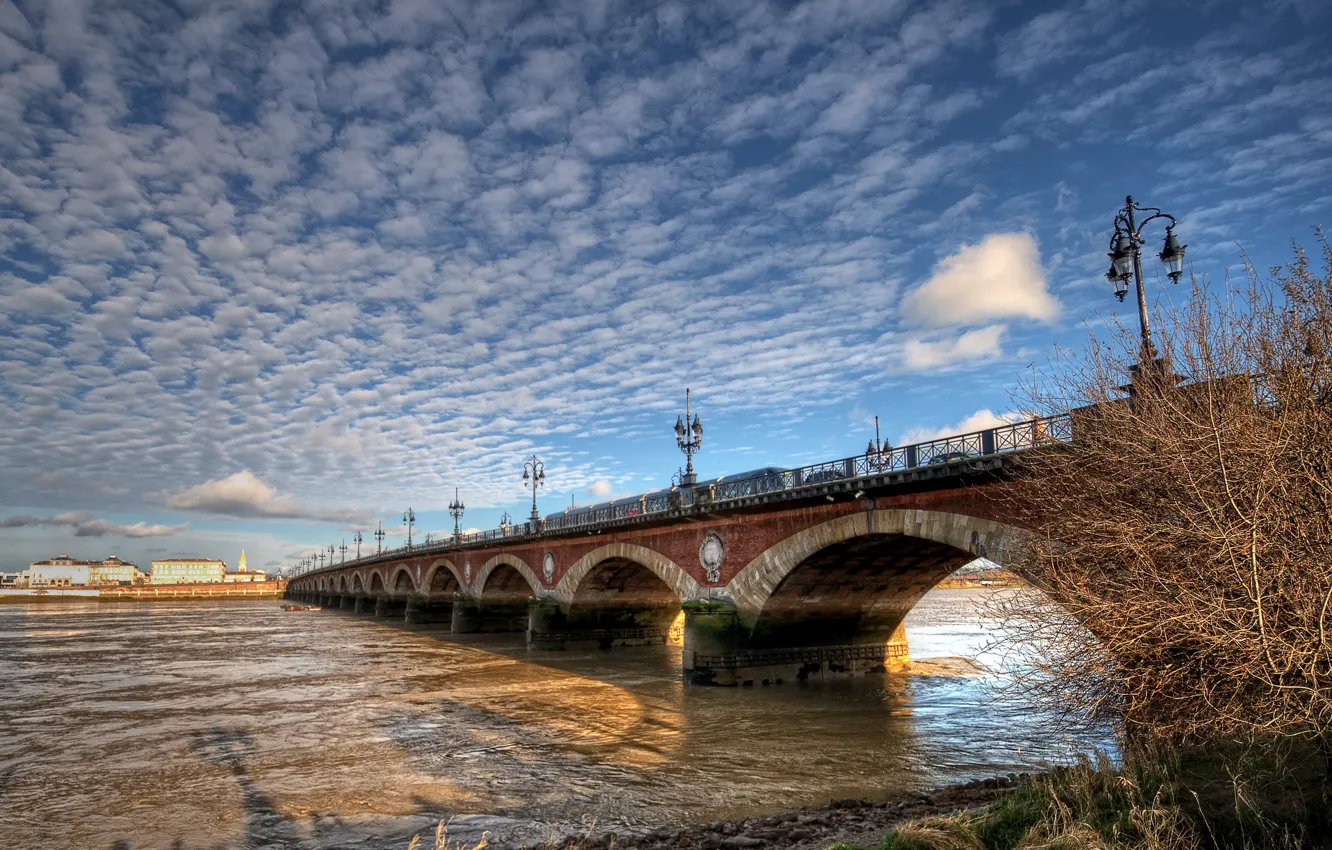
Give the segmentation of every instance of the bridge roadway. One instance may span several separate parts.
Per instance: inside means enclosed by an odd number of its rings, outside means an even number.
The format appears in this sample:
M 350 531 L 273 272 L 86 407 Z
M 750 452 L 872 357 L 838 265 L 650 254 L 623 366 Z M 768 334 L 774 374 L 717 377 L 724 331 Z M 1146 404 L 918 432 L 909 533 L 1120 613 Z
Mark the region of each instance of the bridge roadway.
M 454 538 L 426 547 L 404 547 L 301 573 L 288 586 L 287 597 L 333 609 L 421 623 L 449 623 L 454 633 L 526 630 L 530 650 L 662 644 L 683 617 L 682 674 L 690 684 L 738 685 L 880 673 L 910 660 L 902 620 L 924 593 L 963 564 L 982 556 L 1001 564 L 1025 537 L 996 491 L 1005 487 L 1022 453 L 1072 438 L 1067 417 L 1052 417 L 782 472 L 747 481 L 679 488 L 655 499 Z

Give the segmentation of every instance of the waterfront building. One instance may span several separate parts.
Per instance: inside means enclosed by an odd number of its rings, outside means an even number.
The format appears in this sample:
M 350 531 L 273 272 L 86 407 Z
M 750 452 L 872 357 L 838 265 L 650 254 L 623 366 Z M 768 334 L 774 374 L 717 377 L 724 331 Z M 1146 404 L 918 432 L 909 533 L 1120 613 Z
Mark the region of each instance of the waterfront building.
M 222 583 L 226 572 L 226 563 L 220 560 L 193 558 L 171 558 L 151 561 L 150 584 Z
M 29 587 L 63 587 L 88 586 L 91 562 L 74 559 L 67 555 L 63 554 L 43 561 L 31 562 L 24 574 Z
M 134 564 L 120 559 L 114 554 L 99 563 L 94 563 L 89 565 L 89 583 L 94 586 L 111 585 L 117 586 L 126 585 L 139 585 L 147 583 L 148 575 Z
M 135 564 L 124 561 L 113 555 L 101 561 L 76 559 L 64 554 L 57 557 L 30 563 L 29 568 L 20 575 L 19 583 L 32 587 L 80 587 L 145 583 L 147 577 Z
M 245 551 L 242 549 L 236 571 L 225 573 L 222 580 L 226 582 L 260 582 L 268 580 L 265 570 L 249 570 Z

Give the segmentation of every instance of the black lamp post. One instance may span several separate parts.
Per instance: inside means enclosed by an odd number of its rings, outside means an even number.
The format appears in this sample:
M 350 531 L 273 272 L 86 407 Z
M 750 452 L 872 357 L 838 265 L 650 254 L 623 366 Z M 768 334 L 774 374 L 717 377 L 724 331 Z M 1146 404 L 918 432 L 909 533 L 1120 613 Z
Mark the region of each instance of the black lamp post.
M 892 451 L 892 446 L 887 440 L 880 440 L 879 422 L 879 418 L 876 414 L 875 419 L 875 436 L 873 440 L 868 443 L 866 454 L 868 461 L 877 468 L 882 466 L 884 462 L 883 455 Z
M 1171 283 L 1177 283 L 1182 273 L 1186 246 L 1180 245 L 1173 232 L 1177 219 L 1157 208 L 1144 207 L 1134 202 L 1132 196 L 1127 196 L 1125 207 L 1117 213 L 1114 221 L 1115 229 L 1110 244 L 1111 267 L 1105 275 L 1114 287 L 1116 297 L 1123 303 L 1128 292 L 1130 277 L 1135 283 L 1141 335 L 1141 349 L 1138 369 L 1157 363 L 1157 354 L 1151 337 L 1147 305 L 1142 273 L 1141 252 L 1143 230 L 1148 223 L 1161 218 L 1169 220 L 1162 250 L 1157 256 L 1166 267 Z M 1150 214 L 1139 223 L 1135 218 L 1138 212 Z
M 318 556 L 319 564 L 319 568 L 321 569 L 323 568 L 324 560 L 325 556 L 322 549 Z
M 341 555 L 340 563 L 345 565 L 345 556 L 348 549 L 344 538 L 339 548 Z
M 691 411 L 691 401 L 690 388 L 686 389 L 686 412 L 683 418 L 678 417 L 674 428 L 677 440 L 677 446 L 686 454 L 687 460 L 685 472 L 680 478 L 680 485 L 685 486 L 691 486 L 696 484 L 697 479 L 692 463 L 692 454 L 700 450 L 703 434 L 703 427 L 696 413 L 690 423 Z
M 373 535 L 377 541 L 377 555 L 382 553 L 382 544 L 386 534 L 382 528 L 382 521 L 379 521 L 377 530 Z
M 453 518 L 455 523 L 454 537 L 455 541 L 460 541 L 461 535 L 460 521 L 464 513 L 465 506 L 461 501 L 459 497 L 457 488 L 455 486 L 455 499 L 449 504 L 448 509 L 450 514 Z
M 531 521 L 533 525 L 532 531 L 536 532 L 536 526 L 540 518 L 537 506 L 537 490 L 543 484 L 545 479 L 543 462 L 534 454 L 530 459 L 524 462 L 523 483 L 532 489 L 532 498 Z
M 360 561 L 360 547 L 363 540 L 361 532 L 357 531 L 352 538 L 356 546 L 356 561 Z
M 333 562 L 334 554 L 337 548 L 331 544 L 327 547 L 328 555 L 328 564 L 331 568 Z
M 408 549 L 412 548 L 412 531 L 416 518 L 413 509 L 409 507 L 403 514 L 403 524 L 407 526 L 408 530 L 407 547 Z
M 500 528 L 504 536 L 507 536 L 512 525 L 512 519 L 509 513 L 505 510 L 500 519 Z

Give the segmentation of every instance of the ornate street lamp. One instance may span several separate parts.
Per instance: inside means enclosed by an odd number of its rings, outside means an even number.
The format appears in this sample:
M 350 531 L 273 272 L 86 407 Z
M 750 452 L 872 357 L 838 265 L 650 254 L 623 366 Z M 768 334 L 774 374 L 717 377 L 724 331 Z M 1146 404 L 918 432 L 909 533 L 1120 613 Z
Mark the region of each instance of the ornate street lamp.
M 1165 266 L 1171 283 L 1177 283 L 1182 273 L 1186 246 L 1179 244 L 1173 232 L 1177 222 L 1174 217 L 1157 208 L 1140 206 L 1128 195 L 1125 207 L 1117 213 L 1114 221 L 1115 229 L 1111 239 L 1109 257 L 1112 263 L 1105 276 L 1113 285 L 1116 297 L 1123 303 L 1128 292 L 1130 278 L 1135 284 L 1141 336 L 1140 368 L 1157 363 L 1157 354 L 1151 337 L 1147 305 L 1142 275 L 1141 252 L 1143 230 L 1148 223 L 1157 219 L 1169 219 L 1162 251 L 1157 256 Z M 1136 212 L 1150 213 L 1141 223 L 1136 221 Z
M 530 459 L 524 462 L 523 483 L 532 489 L 532 500 L 531 521 L 533 525 L 532 531 L 537 531 L 536 526 L 540 518 L 537 506 L 537 490 L 543 484 L 545 479 L 543 462 L 534 454 Z
M 323 567 L 325 555 L 322 550 L 318 555 L 319 565 L 319 569 L 322 569 Z
M 360 561 L 360 547 L 363 540 L 361 532 L 357 531 L 352 538 L 356 546 L 356 561 Z
M 512 524 L 512 519 L 509 513 L 505 510 L 500 519 L 500 527 L 503 536 L 508 536 Z
M 408 530 L 407 548 L 412 549 L 412 529 L 415 523 L 416 519 L 413 509 L 409 507 L 403 514 L 403 524 L 407 526 Z
M 692 425 L 690 421 L 691 411 L 691 399 L 690 388 L 686 389 L 686 412 L 682 420 L 678 415 L 677 422 L 674 428 L 677 440 L 677 446 L 686 454 L 687 460 L 686 469 L 680 480 L 681 486 L 691 486 L 696 484 L 697 479 L 692 463 L 692 455 L 701 449 L 701 445 L 703 434 L 703 428 L 697 414 L 693 414 Z
M 345 539 L 341 543 L 340 547 L 341 556 L 340 563 L 345 565 L 345 556 L 348 549 Z
M 882 466 L 885 462 L 884 455 L 892 452 L 892 446 L 887 440 L 880 440 L 879 431 L 879 418 L 876 414 L 875 419 L 875 436 L 873 440 L 869 442 L 866 453 L 868 461 L 877 468 Z
M 448 506 L 449 513 L 453 517 L 455 524 L 454 537 L 455 541 L 461 541 L 461 534 L 460 521 L 464 513 L 465 506 L 461 501 L 459 497 L 457 488 L 455 486 L 455 498 Z
M 373 535 L 377 541 L 377 555 L 382 553 L 382 544 L 386 534 L 382 528 L 382 521 L 379 520 L 377 530 Z
M 331 544 L 327 547 L 328 555 L 328 563 L 330 567 L 332 566 L 335 550 L 335 546 Z

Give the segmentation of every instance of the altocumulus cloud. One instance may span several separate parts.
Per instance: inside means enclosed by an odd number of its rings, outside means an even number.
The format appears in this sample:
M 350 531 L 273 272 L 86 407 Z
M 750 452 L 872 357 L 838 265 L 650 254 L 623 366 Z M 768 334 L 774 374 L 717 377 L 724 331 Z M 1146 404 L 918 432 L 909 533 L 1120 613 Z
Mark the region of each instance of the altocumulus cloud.
M 1332 145 L 1332 72 L 1309 33 L 1327 28 L 1274 1 L 1262 15 L 1238 0 L 1215 0 L 1206 16 L 1177 3 L 1148 20 L 1128 5 L 1052 0 L 1004 6 L 979 0 L 621 3 L 584 15 L 539 3 L 327 1 L 273 5 L 234 0 L 176 4 L 164 15 L 129 0 L 0 3 L 0 502 L 23 514 L 160 508 L 165 486 L 184 509 L 244 517 L 347 518 L 359 512 L 324 500 L 352 491 L 358 502 L 441 510 L 457 484 L 482 511 L 522 501 L 513 461 L 540 451 L 554 489 L 643 480 L 661 421 L 669 427 L 682 386 L 679 352 L 688 345 L 690 381 L 713 422 L 767 430 L 775 454 L 824 436 L 826 417 L 908 360 L 914 371 L 970 368 L 984 408 L 1013 370 L 1000 348 L 1047 344 L 1059 299 L 1070 316 L 1104 305 L 1104 235 L 1115 205 L 1096 162 L 1155 138 L 1153 155 L 1105 165 L 1183 218 L 1193 260 L 1234 259 L 1234 238 L 1263 239 L 1284 253 L 1287 238 L 1329 211 Z M 1148 62 L 1156 74 L 1107 88 L 1106 45 L 1119 61 Z M 926 399 L 900 403 L 905 421 L 929 421 Z M 614 444 L 614 461 L 599 461 L 586 440 Z
M 36 527 L 68 527 L 73 529 L 75 537 L 97 537 L 118 535 L 129 538 L 139 538 L 175 535 L 188 529 L 188 524 L 174 525 L 150 524 L 139 522 L 131 525 L 117 524 L 85 512 L 70 512 L 48 517 L 21 515 L 10 517 L 0 522 L 1 528 Z
M 246 469 L 222 479 L 211 480 L 168 497 L 165 504 L 169 508 L 198 511 L 243 518 L 304 519 L 340 523 L 366 523 L 373 514 L 370 510 L 352 506 L 317 509 L 307 508 L 291 495 L 277 492 Z

